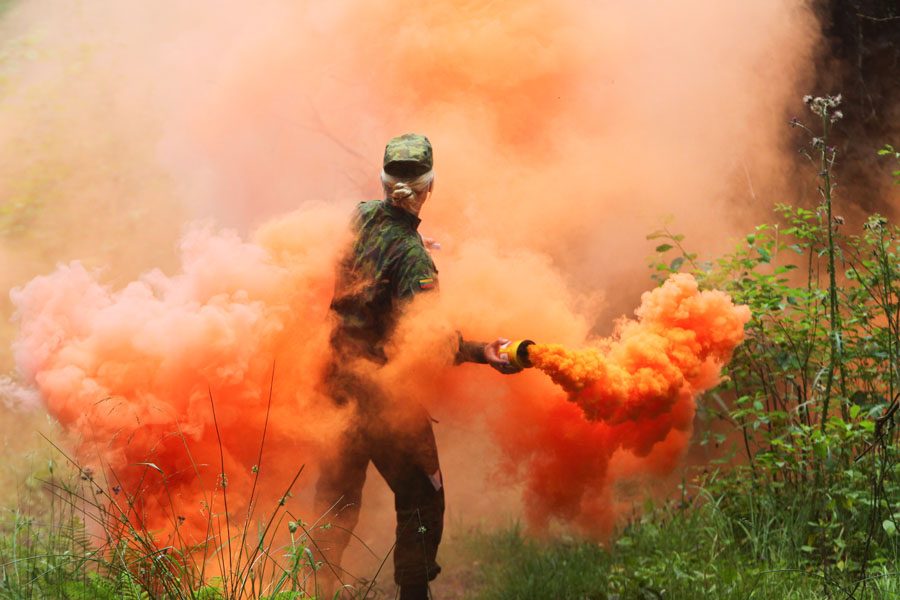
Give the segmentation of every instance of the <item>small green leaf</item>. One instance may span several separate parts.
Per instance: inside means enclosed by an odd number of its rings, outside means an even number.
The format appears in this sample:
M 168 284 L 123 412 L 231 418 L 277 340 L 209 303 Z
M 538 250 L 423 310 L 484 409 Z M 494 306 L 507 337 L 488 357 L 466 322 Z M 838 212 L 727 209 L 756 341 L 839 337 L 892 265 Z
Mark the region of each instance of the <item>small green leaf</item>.
M 672 249 L 673 247 L 672 245 L 668 244 L 663 244 L 656 247 L 655 251 L 659 253 L 665 252 Z
M 854 405 L 850 407 L 849 413 L 850 417 L 855 419 L 858 415 L 860 413 L 861 407 L 858 405 Z
M 885 520 L 882 524 L 883 529 L 884 529 L 888 536 L 893 536 L 896 532 L 896 526 L 894 522 L 890 520 Z
M 684 261 L 684 257 L 677 257 L 671 261 L 669 267 L 671 271 L 676 271 L 680 268 Z

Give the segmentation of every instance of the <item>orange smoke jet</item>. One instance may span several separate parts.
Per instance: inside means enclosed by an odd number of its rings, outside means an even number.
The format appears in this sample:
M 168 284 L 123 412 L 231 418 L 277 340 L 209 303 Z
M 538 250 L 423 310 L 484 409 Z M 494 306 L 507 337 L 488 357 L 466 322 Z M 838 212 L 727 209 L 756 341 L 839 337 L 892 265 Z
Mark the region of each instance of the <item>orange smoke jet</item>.
M 660 287 L 644 294 L 635 318 L 618 321 L 614 335 L 582 350 L 572 350 L 557 344 L 536 344 L 528 348 L 531 363 L 567 391 L 571 404 L 542 400 L 525 389 L 495 425 L 495 433 L 509 461 L 509 471 L 523 482 L 526 515 L 530 524 L 541 529 L 555 518 L 574 525 L 584 533 L 601 539 L 612 533 L 618 515 L 634 509 L 629 504 L 635 493 L 627 491 L 632 482 L 642 486 L 661 480 L 676 470 L 689 444 L 698 394 L 713 387 L 721 378 L 721 371 L 744 336 L 744 326 L 751 316 L 747 306 L 735 306 L 727 294 L 717 291 L 700 291 L 693 276 L 677 273 Z
M 690 274 L 675 274 L 664 285 L 642 296 L 642 305 L 636 312 L 638 319 L 620 322 L 615 337 L 594 348 L 571 350 L 557 344 L 537 344 L 529 347 L 529 357 L 534 365 L 545 372 L 569 393 L 569 399 L 581 407 L 588 419 L 618 424 L 628 421 L 646 422 L 671 412 L 685 392 L 692 398 L 717 383 L 721 369 L 729 360 L 734 349 L 743 339 L 745 323 L 751 318 L 748 307 L 734 305 L 728 295 L 718 291 L 699 291 L 697 283 Z
M 509 290 L 528 285 L 534 289 L 555 289 L 552 280 L 527 280 L 520 266 L 476 252 L 464 261 L 465 271 L 452 264 L 439 298 L 413 308 L 397 338 L 399 354 L 391 367 L 397 371 L 385 385 L 394 390 L 398 398 L 435 405 L 438 417 L 484 415 L 489 434 L 500 452 L 501 479 L 521 487 L 526 522 L 534 531 L 558 523 L 600 540 L 611 535 L 620 516 L 634 513 L 634 502 L 666 489 L 667 480 L 680 466 L 690 443 L 698 394 L 715 386 L 735 347 L 742 341 L 750 309 L 736 305 L 722 291 L 700 291 L 692 275 L 676 274 L 663 285 L 644 294 L 635 318 L 618 320 L 614 334 L 604 339 L 589 338 L 586 329 L 556 296 L 548 295 L 544 302 L 522 301 L 505 331 L 545 339 L 560 338 L 564 345 L 529 345 L 529 361 L 536 367 L 516 376 L 501 379 L 462 367 L 442 370 L 439 359 L 449 327 L 436 327 L 443 314 L 450 323 L 474 323 L 491 318 L 490 308 L 508 301 L 509 294 L 488 295 L 495 288 Z M 463 293 L 484 281 L 491 281 L 486 297 L 468 298 Z M 457 277 L 472 277 L 473 284 L 457 288 L 453 284 Z M 485 301 L 484 310 L 467 312 L 476 301 Z

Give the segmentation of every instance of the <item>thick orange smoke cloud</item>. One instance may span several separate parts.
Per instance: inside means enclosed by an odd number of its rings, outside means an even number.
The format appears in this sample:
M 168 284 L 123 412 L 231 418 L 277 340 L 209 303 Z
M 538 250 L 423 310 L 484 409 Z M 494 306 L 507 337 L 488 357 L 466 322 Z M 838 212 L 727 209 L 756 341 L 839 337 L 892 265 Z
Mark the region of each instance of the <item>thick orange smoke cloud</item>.
M 540 528 L 557 518 L 595 536 L 609 535 L 621 511 L 632 507 L 618 497 L 617 484 L 666 478 L 679 465 L 690 441 L 697 395 L 715 385 L 735 346 L 740 343 L 750 314 L 746 306 L 734 306 L 726 293 L 698 290 L 696 281 L 688 274 L 673 275 L 663 286 L 644 294 L 635 319 L 620 319 L 611 338 L 588 339 L 584 320 L 577 317 L 570 297 L 530 293 L 534 290 L 555 290 L 558 282 L 541 276 L 538 264 L 511 264 L 480 248 L 464 259 L 468 276 L 478 282 L 493 277 L 507 293 L 489 291 L 462 303 L 455 288 L 436 298 L 422 299 L 398 334 L 397 355 L 385 374 L 386 386 L 396 391 L 399 400 L 416 401 L 438 407 L 442 414 L 485 415 L 493 437 L 504 455 L 503 472 L 524 484 L 525 511 L 530 523 Z M 446 341 L 451 321 L 479 324 L 479 316 L 510 304 L 508 289 L 524 298 L 496 319 L 510 318 L 504 329 L 514 336 L 557 340 L 564 343 L 531 345 L 529 355 L 537 368 L 500 381 L 490 373 L 441 368 L 451 357 Z M 522 267 L 531 275 L 527 288 L 516 284 Z M 564 396 L 541 371 L 566 390 Z M 586 350 L 566 349 L 588 345 Z
M 587 530 L 605 534 L 612 525 L 615 512 L 610 487 L 617 477 L 608 478 L 610 463 L 617 460 L 627 473 L 663 477 L 673 471 L 689 445 L 698 394 L 715 385 L 734 348 L 741 342 L 750 313 L 746 306 L 734 306 L 727 295 L 714 291 L 699 292 L 695 280 L 688 274 L 673 275 L 663 286 L 645 294 L 635 320 L 620 321 L 612 338 L 599 341 L 594 349 L 570 350 L 559 344 L 538 344 L 528 348 L 533 365 L 545 372 L 568 392 L 569 398 L 593 424 L 582 423 L 572 412 L 559 408 L 553 424 L 567 423 L 560 430 L 546 432 L 545 442 L 557 462 L 591 466 L 591 470 L 572 473 L 568 467 L 565 479 L 560 479 L 555 467 L 547 470 L 539 484 L 537 505 L 548 515 L 572 514 Z M 572 438 L 580 438 L 581 446 L 571 443 Z
M 0 191 L 23 205 L 20 233 L 0 239 L 4 284 L 13 288 L 19 328 L 15 352 L 21 383 L 39 390 L 49 411 L 93 457 L 101 456 L 120 477 L 144 476 L 137 462 L 153 462 L 168 476 L 189 473 L 182 437 L 208 473 L 219 471 L 208 393 L 215 399 L 234 497 L 247 487 L 256 456 L 273 362 L 276 386 L 263 472 L 274 485 L 321 450 L 350 415 L 329 410 L 317 387 L 318 368 L 326 359 L 331 270 L 355 201 L 377 197 L 381 152 L 388 137 L 407 131 L 425 132 L 435 145 L 436 191 L 423 210 L 421 231 L 439 240 L 440 295 L 418 299 L 397 331 L 389 366 L 376 375 L 400 402 L 422 402 L 441 423 L 435 427 L 445 465 L 477 438 L 497 454 L 497 461 L 469 462 L 446 474 L 450 511 L 463 491 L 483 499 L 520 488 L 532 523 L 557 519 L 597 534 L 609 531 L 619 511 L 617 484 L 671 472 L 689 438 L 689 427 L 673 427 L 644 453 L 627 452 L 609 424 L 589 422 L 546 376 L 535 370 L 508 378 L 476 365 L 449 366 L 453 331 L 484 341 L 500 335 L 586 347 L 645 289 L 646 235 L 671 213 L 689 241 L 715 252 L 771 199 L 791 196 L 783 137 L 785 116 L 803 92 L 819 30 L 807 2 L 690 0 L 652 5 L 583 0 L 468 2 L 441 0 L 412 6 L 401 1 L 265 2 L 249 10 L 238 0 L 157 3 L 103 0 L 64 6 L 50 0 L 20 0 L 2 19 L 7 55 L 0 65 L 10 92 L 0 97 Z M 176 256 L 172 250 L 187 220 L 198 217 L 239 230 L 238 235 L 193 228 Z M 171 481 L 196 516 L 198 487 L 186 474 Z
M 689 418 L 679 418 L 678 428 L 688 428 L 693 420 L 693 397 L 717 384 L 721 369 L 728 361 L 734 348 L 743 340 L 744 326 L 751 317 L 747 306 L 734 306 L 726 294 L 714 291 L 699 292 L 695 279 L 686 273 L 671 276 L 661 287 L 643 295 L 641 307 L 635 311 L 638 319 L 619 322 L 615 336 L 597 348 L 573 351 L 559 344 L 539 344 L 529 347 L 529 356 L 535 366 L 545 372 L 568 392 L 571 400 L 580 406 L 589 420 L 601 420 L 614 425 L 629 421 L 647 423 L 674 410 L 680 399 L 691 403 Z M 645 442 L 640 447 L 644 452 L 650 446 Z
M 118 291 L 100 283 L 99 275 L 74 262 L 13 291 L 21 332 L 13 348 L 20 371 L 38 387 L 48 410 L 73 437 L 76 460 L 94 469 L 107 492 L 114 487 L 136 503 L 134 521 L 149 531 L 170 533 L 179 520 L 182 538 L 193 545 L 206 539 L 208 505 L 221 488 L 219 474 L 224 472 L 235 516 L 244 514 L 255 471 L 262 473 L 264 509 L 273 507 L 273 497 L 302 463 L 312 461 L 342 428 L 344 416 L 322 399 L 316 388 L 325 357 L 334 251 L 341 244 L 343 226 L 333 222 L 329 214 L 310 209 L 294 214 L 259 231 L 258 244 L 243 243 L 234 232 L 213 233 L 208 227 L 191 230 L 181 244 L 181 272 L 171 277 L 153 270 Z M 260 462 L 259 453 L 268 416 L 266 446 Z M 272 381 L 271 415 L 266 415 Z M 224 449 L 224 470 L 218 455 Z

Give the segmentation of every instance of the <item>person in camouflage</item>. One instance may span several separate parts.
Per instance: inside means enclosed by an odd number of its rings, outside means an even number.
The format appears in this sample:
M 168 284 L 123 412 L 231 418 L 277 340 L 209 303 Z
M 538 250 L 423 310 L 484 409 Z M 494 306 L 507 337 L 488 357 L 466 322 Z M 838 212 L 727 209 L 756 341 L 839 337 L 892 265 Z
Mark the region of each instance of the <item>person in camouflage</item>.
M 323 465 L 316 489 L 317 506 L 323 511 L 330 510 L 335 525 L 319 544 L 332 568 L 338 566 L 358 519 L 362 489 L 370 460 L 394 492 L 397 521 L 394 553 L 395 581 L 400 587 L 400 600 L 428 599 L 428 584 L 441 570 L 435 558 L 443 530 L 444 490 L 430 415 L 420 406 L 398 421 L 389 398 L 355 366 L 360 360 L 382 366 L 388 361 L 384 348 L 406 303 L 418 294 L 438 289 L 438 271 L 418 231 L 420 209 L 432 191 L 434 178 L 432 146 L 426 136 L 408 134 L 391 139 L 385 148 L 382 176 L 385 199 L 359 203 L 353 222 L 355 237 L 351 248 L 340 263 L 331 308 L 336 320 L 331 339 L 334 358 L 326 376 L 329 395 L 339 404 L 354 403 L 358 418 L 334 456 Z M 519 371 L 499 356 L 499 347 L 508 340 L 500 338 L 489 344 L 465 341 L 460 334 L 456 362 L 485 363 L 505 374 Z

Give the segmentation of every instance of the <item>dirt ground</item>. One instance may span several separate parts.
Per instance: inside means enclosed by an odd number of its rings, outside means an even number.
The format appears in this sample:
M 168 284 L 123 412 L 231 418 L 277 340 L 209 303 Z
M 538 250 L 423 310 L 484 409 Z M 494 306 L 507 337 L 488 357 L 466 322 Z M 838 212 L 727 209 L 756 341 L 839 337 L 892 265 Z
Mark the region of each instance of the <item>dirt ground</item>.
M 431 584 L 430 589 L 434 600 L 463 600 L 471 596 L 478 584 L 477 571 L 477 564 L 473 564 L 466 568 L 457 568 L 450 572 L 443 573 Z M 389 581 L 375 583 L 371 594 L 367 596 L 367 600 L 391 600 L 399 597 L 397 586 Z

